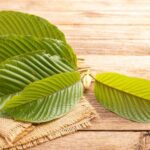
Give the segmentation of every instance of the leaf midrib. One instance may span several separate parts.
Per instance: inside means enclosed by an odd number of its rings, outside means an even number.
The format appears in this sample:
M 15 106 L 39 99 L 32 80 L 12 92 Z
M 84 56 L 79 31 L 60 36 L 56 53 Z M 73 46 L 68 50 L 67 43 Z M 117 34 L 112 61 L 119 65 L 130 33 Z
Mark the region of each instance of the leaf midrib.
M 38 99 L 34 99 L 34 100 L 28 102 L 23 104 L 21 104 L 14 107 L 8 107 L 8 108 L 6 108 L 7 109 L 15 108 L 19 106 L 27 104 L 33 101 L 36 101 L 41 98 L 45 98 L 46 97 L 55 94 L 58 92 L 62 91 L 70 87 L 75 85 L 75 84 L 81 83 L 81 80 L 78 81 L 70 85 L 65 87 L 65 88 L 63 88 L 58 91 L 58 90 L 48 95 L 42 96 L 41 97 L 38 97 Z M 5 106 L 2 109 L 4 108 L 5 111 Z M 9 105 L 11 105 L 9 104 Z M 17 92 L 18 93 L 18 92 Z M 6 102 L 7 103 L 7 102 Z M 5 105 L 5 104 L 4 105 Z M 6 105 L 7 106 L 7 105 Z

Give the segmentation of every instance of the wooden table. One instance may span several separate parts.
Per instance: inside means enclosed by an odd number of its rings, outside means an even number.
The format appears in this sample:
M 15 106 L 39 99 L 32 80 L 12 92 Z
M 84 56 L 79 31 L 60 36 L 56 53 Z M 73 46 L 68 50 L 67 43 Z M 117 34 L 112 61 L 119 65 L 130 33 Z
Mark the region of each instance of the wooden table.
M 46 18 L 59 27 L 65 34 L 69 42 L 75 50 L 78 55 L 82 55 L 87 65 L 91 67 L 93 71 L 99 72 L 108 71 L 114 71 L 124 73 L 130 75 L 138 76 L 150 79 L 150 5 L 150 0 L 0 0 L 0 9 L 10 9 L 22 11 L 35 14 Z M 137 123 L 126 120 L 110 112 L 99 105 L 96 101 L 92 89 L 86 93 L 86 95 L 90 102 L 96 109 L 100 117 L 99 119 L 95 120 L 90 128 L 80 131 L 75 134 L 69 135 L 38 146 L 31 150 L 61 150 L 59 149 L 68 150 L 139 150 L 143 149 L 146 150 L 150 149 L 150 124 Z

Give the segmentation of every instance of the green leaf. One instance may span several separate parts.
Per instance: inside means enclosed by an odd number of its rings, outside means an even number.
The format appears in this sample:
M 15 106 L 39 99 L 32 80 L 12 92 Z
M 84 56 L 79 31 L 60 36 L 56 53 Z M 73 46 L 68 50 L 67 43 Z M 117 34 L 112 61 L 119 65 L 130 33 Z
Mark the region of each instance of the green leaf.
M 121 116 L 128 119 L 139 122 L 150 122 L 150 81 L 143 79 L 131 77 L 127 77 L 127 76 L 115 73 L 102 73 L 104 74 L 99 74 L 96 76 L 95 87 L 95 94 L 97 99 L 103 106 L 111 111 L 116 113 Z
M 9 59 L 0 64 L 0 103 L 4 102 L 5 101 L 4 98 L 6 95 L 9 96 L 13 94 L 17 93 L 21 91 L 32 82 L 46 78 L 52 75 L 64 72 L 66 72 L 75 71 L 67 61 L 62 59 L 58 56 L 51 56 L 43 51 L 38 51 L 40 52 L 37 52 L 19 55 L 19 56 L 12 57 Z
M 46 37 L 61 40 L 65 42 L 66 42 L 64 34 L 55 26 L 46 20 L 40 17 L 33 15 L 25 13 L 13 11 L 0 11 L 0 36 L 13 34 L 18 35 L 32 35 L 32 36 L 41 38 L 42 37 Z
M 76 56 L 71 47 L 67 44 L 61 41 L 47 38 L 36 38 L 29 36 L 7 36 L 5 37 L 0 37 L 0 62 L 1 62 L 11 57 L 31 52 L 40 50 L 44 50 L 51 55 L 57 55 L 68 60 L 72 65 L 75 69 L 76 67 L 76 60 L 77 62 Z
M 13 96 L 17 95 L 19 93 L 14 93 L 16 94 L 10 94 L 2 96 L 0 96 L 0 109 L 2 109 L 2 108 L 6 102 L 10 100 Z M 0 118 L 2 114 L 0 111 Z
M 70 72 L 68 73 L 63 73 L 52 76 L 32 83 L 28 86 L 17 96 L 15 96 L 7 102 L 5 104 L 3 108 L 3 112 L 17 120 L 32 122 L 37 123 L 46 122 L 60 117 L 70 111 L 75 104 L 78 103 L 81 97 L 83 92 L 83 88 L 80 79 L 80 74 L 77 72 Z

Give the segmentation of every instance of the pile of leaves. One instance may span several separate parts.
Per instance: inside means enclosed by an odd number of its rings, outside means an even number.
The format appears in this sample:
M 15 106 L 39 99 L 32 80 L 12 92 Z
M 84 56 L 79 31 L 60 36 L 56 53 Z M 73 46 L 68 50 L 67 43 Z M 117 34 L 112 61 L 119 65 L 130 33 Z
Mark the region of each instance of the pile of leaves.
M 77 59 L 75 54 L 72 49 L 67 43 L 64 34 L 55 26 L 50 23 L 46 20 L 37 16 L 32 15 L 19 12 L 9 11 L 1 11 L 0 14 L 0 104 L 1 114 L 4 116 L 8 116 L 18 120 L 36 123 L 46 122 L 57 118 L 65 114 L 70 111 L 75 104 L 78 103 L 83 93 L 83 87 L 80 79 L 80 75 L 77 71 Z
M 37 16 L 19 12 L 11 11 L 1 11 L 0 14 L 0 114 L 4 117 L 10 117 L 16 120 L 37 123 L 47 122 L 60 117 L 69 112 L 80 100 L 83 95 L 83 86 L 81 80 L 80 74 L 77 70 L 77 58 L 72 48 L 68 44 L 63 33 L 55 26 L 43 18 Z M 125 118 L 136 121 L 145 122 L 150 122 L 150 81 L 142 79 L 129 77 L 115 73 L 103 73 L 93 77 L 95 81 L 94 86 L 96 98 L 103 106 Z

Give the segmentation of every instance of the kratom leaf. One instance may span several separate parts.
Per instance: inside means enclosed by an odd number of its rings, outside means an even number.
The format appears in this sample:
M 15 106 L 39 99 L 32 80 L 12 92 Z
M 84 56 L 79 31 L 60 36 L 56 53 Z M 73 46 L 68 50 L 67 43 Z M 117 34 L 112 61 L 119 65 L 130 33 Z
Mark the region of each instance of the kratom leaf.
M 66 72 L 75 71 L 67 61 L 62 59 L 58 56 L 51 56 L 43 51 L 40 51 L 35 53 L 30 53 L 13 57 L 7 60 L 0 64 L 0 104 L 4 104 L 4 103 L 7 99 L 7 95 L 8 96 L 16 94 L 21 91 L 32 82 L 46 78 L 52 75 L 64 72 Z
M 28 86 L 17 96 L 15 96 L 7 102 L 5 104 L 3 108 L 3 113 L 7 114 L 7 115 L 12 117 L 17 120 L 26 121 L 35 123 L 39 123 L 49 121 L 60 117 L 70 111 L 75 104 L 78 103 L 81 97 L 83 92 L 83 88 L 80 79 L 80 74 L 77 72 L 70 72 L 68 73 L 63 73 L 52 76 L 32 83 Z
M 104 74 L 99 74 L 96 76 L 95 87 L 95 94 L 98 101 L 106 108 L 113 112 L 114 112 L 123 117 L 134 121 L 143 122 L 150 122 L 150 81 L 143 79 L 131 77 L 128 77 L 120 74 L 114 73 L 102 73 Z
M 0 96 L 0 110 L 2 108 L 4 104 L 14 96 L 18 94 L 19 92 L 18 93 L 5 95 L 4 96 Z M 2 114 L 0 111 L 0 116 L 1 118 Z
M 33 15 L 25 13 L 13 11 L 0 11 L 0 36 L 13 34 L 18 35 L 32 35 L 32 36 L 40 38 L 45 37 L 61 40 L 65 42 L 66 42 L 64 35 L 58 28 L 46 20 L 40 17 Z
M 28 53 L 33 51 L 44 50 L 51 55 L 57 55 L 68 60 L 73 67 L 76 68 L 76 56 L 73 51 L 71 47 L 63 42 L 58 40 L 55 40 L 47 38 L 36 38 L 29 36 L 7 36 L 5 37 L 0 37 L 0 62 L 1 62 L 11 57 L 23 54 Z

